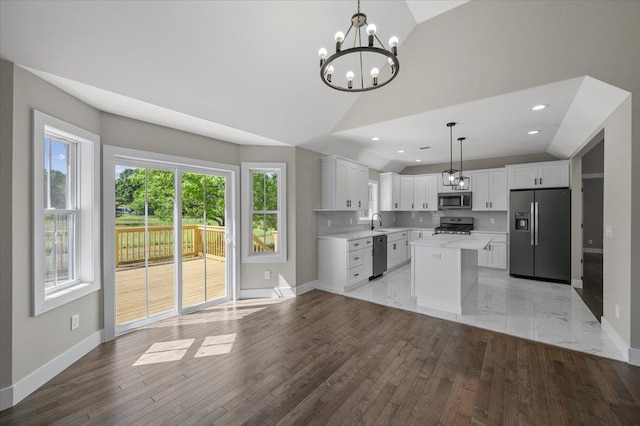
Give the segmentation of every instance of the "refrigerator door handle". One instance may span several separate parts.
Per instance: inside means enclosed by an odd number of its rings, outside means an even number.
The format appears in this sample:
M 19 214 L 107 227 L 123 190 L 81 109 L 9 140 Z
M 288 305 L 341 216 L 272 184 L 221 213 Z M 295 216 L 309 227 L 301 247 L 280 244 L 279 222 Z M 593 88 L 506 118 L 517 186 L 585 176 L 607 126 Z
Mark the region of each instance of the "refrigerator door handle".
M 533 246 L 534 244 L 534 236 L 535 224 L 534 226 L 533 224 L 534 214 L 534 202 L 530 202 L 530 222 L 533 226 L 531 226 L 530 227 L 530 245 Z
M 539 245 L 539 239 L 538 220 L 538 202 L 535 202 L 535 227 L 535 244 L 536 246 Z

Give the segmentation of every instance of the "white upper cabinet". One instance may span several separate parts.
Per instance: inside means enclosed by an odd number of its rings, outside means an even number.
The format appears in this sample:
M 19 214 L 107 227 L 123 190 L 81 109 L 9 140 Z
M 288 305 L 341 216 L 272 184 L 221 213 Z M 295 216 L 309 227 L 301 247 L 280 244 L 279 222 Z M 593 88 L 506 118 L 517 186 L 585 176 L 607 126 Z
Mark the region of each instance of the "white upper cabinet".
M 404 211 L 437 211 L 438 195 L 438 182 L 437 175 L 418 175 L 414 176 L 404 175 L 398 175 L 394 173 L 382 173 L 380 176 L 379 186 L 380 190 L 380 210 L 385 211 L 397 210 Z
M 410 210 L 414 210 L 415 203 L 414 202 L 414 176 L 400 176 L 400 210 L 405 211 Z
M 473 172 L 472 194 L 472 209 L 476 211 L 507 211 L 507 173 L 505 169 L 495 169 L 493 170 L 479 170 Z
M 554 161 L 552 162 L 536 163 L 517 165 L 510 165 L 506 167 L 508 174 L 508 189 L 532 189 L 543 188 L 568 187 L 570 183 L 570 165 L 569 161 Z
M 351 210 L 355 211 L 368 209 L 368 169 L 366 166 L 344 159 L 337 157 L 327 157 L 322 159 L 322 209 L 331 210 Z
M 401 210 L 401 177 L 397 173 L 381 173 L 379 176 L 379 209 L 382 211 L 396 211 Z

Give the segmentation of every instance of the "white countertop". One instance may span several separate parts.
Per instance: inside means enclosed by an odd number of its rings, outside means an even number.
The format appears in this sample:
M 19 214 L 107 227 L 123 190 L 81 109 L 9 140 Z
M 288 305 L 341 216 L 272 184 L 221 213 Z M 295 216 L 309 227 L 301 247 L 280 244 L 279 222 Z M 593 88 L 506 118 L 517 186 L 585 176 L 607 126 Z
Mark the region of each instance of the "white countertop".
M 457 235 L 440 234 L 436 235 L 427 235 L 422 239 L 412 242 L 411 244 L 416 246 L 458 249 L 480 250 L 486 247 L 491 242 L 492 238 L 470 235 Z
M 399 232 L 406 232 L 411 230 L 414 228 L 401 228 L 377 228 L 373 231 L 367 230 L 344 233 L 326 235 L 316 237 L 319 239 L 329 239 L 352 240 L 373 237 L 381 235 L 386 235 Z M 423 230 L 434 231 L 431 229 L 420 229 Z

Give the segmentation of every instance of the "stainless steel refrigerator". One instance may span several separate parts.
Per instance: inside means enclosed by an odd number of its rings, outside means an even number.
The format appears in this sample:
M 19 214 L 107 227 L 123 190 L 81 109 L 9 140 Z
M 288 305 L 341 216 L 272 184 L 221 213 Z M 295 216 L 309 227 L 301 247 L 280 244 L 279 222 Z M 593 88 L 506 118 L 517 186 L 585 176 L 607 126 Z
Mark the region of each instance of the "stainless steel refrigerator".
M 569 187 L 559 189 L 523 190 L 511 190 L 510 198 L 510 275 L 569 283 L 571 275 L 571 193 Z

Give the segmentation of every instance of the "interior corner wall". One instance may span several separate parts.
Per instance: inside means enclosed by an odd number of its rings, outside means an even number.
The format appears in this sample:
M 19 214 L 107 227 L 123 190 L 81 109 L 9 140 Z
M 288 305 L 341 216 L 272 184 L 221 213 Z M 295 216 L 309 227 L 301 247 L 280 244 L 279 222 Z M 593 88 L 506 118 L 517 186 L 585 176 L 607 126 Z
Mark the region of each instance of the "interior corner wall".
M 280 263 L 242 263 L 241 272 L 241 289 L 245 290 L 252 289 L 261 289 L 283 287 L 293 287 L 297 286 L 296 275 L 297 249 L 296 239 L 296 193 L 297 189 L 296 176 L 296 162 L 295 147 L 256 146 L 240 145 L 239 150 L 240 162 L 286 162 L 287 170 L 287 261 Z M 264 277 L 264 270 L 271 270 L 271 279 L 267 281 Z
M 634 290 L 637 298 L 639 281 L 637 274 L 632 282 L 634 263 L 637 264 L 640 259 L 632 257 L 632 225 L 632 194 L 622 190 L 619 182 L 628 181 L 632 168 L 632 141 L 631 126 L 632 122 L 631 97 L 630 95 L 605 122 L 604 126 L 606 139 L 604 157 L 604 197 L 603 220 L 606 227 L 611 227 L 611 237 L 604 236 L 603 289 L 603 316 L 613 327 L 627 345 L 631 345 L 631 325 L 636 324 L 635 331 L 640 332 L 640 321 L 632 322 L 632 308 L 635 316 L 640 309 L 640 298 L 634 299 Z M 617 304 L 619 308 L 619 319 L 615 314 Z M 640 126 L 640 120 L 636 117 L 636 125 Z M 640 244 L 640 240 L 635 240 L 635 244 Z M 635 348 L 640 347 L 637 341 Z
M 13 144 L 11 181 L 12 191 L 10 203 L 12 210 L 11 224 L 12 240 L 11 248 L 12 296 L 12 381 L 14 385 L 60 355 L 102 329 L 102 291 L 95 292 L 37 316 L 32 316 L 32 303 L 31 290 L 32 286 L 33 242 L 32 222 L 33 216 L 33 150 L 32 145 L 33 109 L 38 110 L 96 134 L 100 134 L 100 112 L 17 66 L 13 66 L 14 74 L 13 97 Z M 75 314 L 80 314 L 80 326 L 76 330 L 70 331 L 70 317 Z
M 318 280 L 318 262 L 317 239 L 318 223 L 315 210 L 321 208 L 321 183 L 322 179 L 321 160 L 322 154 L 302 148 L 295 148 L 296 177 L 295 175 L 296 186 L 295 196 L 296 208 L 296 284 L 300 285 Z
M 0 207 L 0 272 L 0 324 L 0 390 L 12 386 L 12 259 L 12 202 L 1 202 Z M 13 149 L 12 145 L 13 129 L 13 87 L 14 65 L 8 61 L 0 59 L 0 200 L 12 200 L 12 156 Z M 0 401 L 0 407 L 4 407 L 4 401 Z

